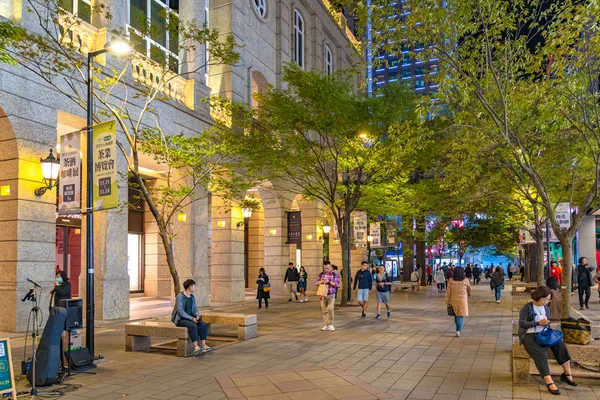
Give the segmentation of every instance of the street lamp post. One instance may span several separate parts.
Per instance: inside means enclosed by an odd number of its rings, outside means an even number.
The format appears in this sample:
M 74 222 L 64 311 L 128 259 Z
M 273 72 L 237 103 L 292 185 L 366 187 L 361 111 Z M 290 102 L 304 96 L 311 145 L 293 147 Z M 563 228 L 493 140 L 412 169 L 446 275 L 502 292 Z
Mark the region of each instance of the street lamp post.
M 124 56 L 129 54 L 132 50 L 130 45 L 125 41 L 121 39 L 113 39 L 104 46 L 104 48 L 99 50 L 88 53 L 87 66 L 87 143 L 87 165 L 86 169 L 87 173 L 87 191 L 85 215 L 86 215 L 86 345 L 92 357 L 94 357 L 94 258 L 93 227 L 93 161 L 93 90 L 92 71 L 94 58 L 98 56 L 109 52 L 117 56 Z
M 249 251 L 248 253 L 249 237 L 249 219 L 251 218 L 253 209 L 245 206 L 242 210 L 242 214 L 244 218 L 244 224 L 243 222 L 244 228 L 244 271 L 247 288 L 249 286 L 248 271 L 248 257 Z

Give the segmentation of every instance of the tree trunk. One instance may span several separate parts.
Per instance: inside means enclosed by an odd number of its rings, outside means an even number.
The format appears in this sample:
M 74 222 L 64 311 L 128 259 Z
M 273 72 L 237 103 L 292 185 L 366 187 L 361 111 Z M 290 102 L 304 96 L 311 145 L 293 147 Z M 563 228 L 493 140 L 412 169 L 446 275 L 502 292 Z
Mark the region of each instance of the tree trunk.
M 545 285 L 544 274 L 545 265 L 544 260 L 544 243 L 543 239 L 536 237 L 537 261 L 537 272 L 536 279 L 538 287 Z
M 523 264 L 525 272 L 525 282 L 529 283 L 530 281 L 531 269 L 531 253 L 530 249 L 531 249 L 530 245 L 526 244 L 523 247 L 523 256 L 522 258 L 524 259 Z
M 174 296 L 177 296 L 181 290 L 180 281 L 177 270 L 175 264 L 174 256 L 173 252 L 172 243 L 167 233 L 166 228 L 159 226 L 159 230 L 166 256 L 167 260 L 168 267 L 171 274 L 174 286 Z
M 571 292 L 572 270 L 573 263 L 572 246 L 573 237 L 569 235 L 561 234 L 559 238 L 561 244 L 563 256 L 562 271 L 562 299 L 561 318 L 567 318 L 570 316 Z
M 343 278 L 342 287 L 338 291 L 338 295 L 341 295 L 341 307 L 346 306 L 348 302 L 348 295 L 350 288 L 351 273 L 350 256 L 350 214 L 345 214 L 342 218 L 342 229 L 339 229 L 340 233 L 340 240 L 342 248 L 342 267 L 344 279 Z

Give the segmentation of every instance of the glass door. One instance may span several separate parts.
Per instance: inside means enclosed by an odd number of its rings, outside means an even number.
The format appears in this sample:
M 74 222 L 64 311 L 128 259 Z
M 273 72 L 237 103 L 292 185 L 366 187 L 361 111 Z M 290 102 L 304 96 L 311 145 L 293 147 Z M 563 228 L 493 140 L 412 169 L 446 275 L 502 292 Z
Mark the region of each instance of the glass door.
M 143 288 L 144 276 L 142 255 L 143 235 L 134 233 L 128 233 L 128 256 L 127 267 L 130 280 L 130 292 L 143 292 Z

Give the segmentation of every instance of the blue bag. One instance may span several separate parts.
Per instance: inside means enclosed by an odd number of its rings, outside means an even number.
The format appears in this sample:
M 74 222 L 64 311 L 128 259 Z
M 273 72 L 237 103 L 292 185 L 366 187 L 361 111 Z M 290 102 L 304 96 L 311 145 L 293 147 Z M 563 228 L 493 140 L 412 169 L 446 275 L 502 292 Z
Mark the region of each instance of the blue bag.
M 547 324 L 542 331 L 536 334 L 536 340 L 539 345 L 543 347 L 551 347 L 559 343 L 563 339 L 563 335 L 561 331 L 557 330 L 550 329 L 550 324 Z

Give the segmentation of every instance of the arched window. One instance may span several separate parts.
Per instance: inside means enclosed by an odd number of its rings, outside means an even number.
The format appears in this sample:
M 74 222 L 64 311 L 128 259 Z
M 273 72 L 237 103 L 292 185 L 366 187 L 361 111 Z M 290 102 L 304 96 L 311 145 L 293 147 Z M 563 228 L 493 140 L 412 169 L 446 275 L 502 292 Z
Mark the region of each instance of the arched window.
M 324 65 L 325 73 L 330 76 L 333 72 L 333 56 L 332 52 L 330 48 L 326 43 L 324 46 Z
M 294 61 L 304 70 L 304 60 L 305 56 L 304 51 L 304 33 L 305 31 L 304 20 L 302 16 L 299 11 L 295 9 L 294 12 Z

